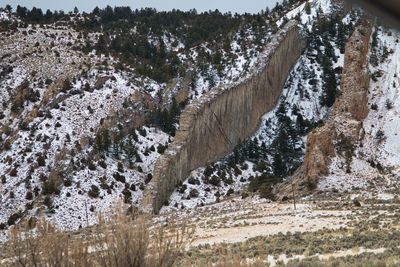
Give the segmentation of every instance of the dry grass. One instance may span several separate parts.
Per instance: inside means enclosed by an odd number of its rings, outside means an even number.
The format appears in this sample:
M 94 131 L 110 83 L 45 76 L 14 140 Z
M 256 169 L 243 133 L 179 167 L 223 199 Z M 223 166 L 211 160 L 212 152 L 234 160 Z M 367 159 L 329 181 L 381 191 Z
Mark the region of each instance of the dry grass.
M 118 216 L 107 222 L 103 222 L 91 229 L 90 232 L 75 234 L 60 231 L 42 221 L 34 231 L 26 231 L 20 228 L 15 228 L 11 231 L 10 239 L 5 245 L 7 259 L 0 261 L 0 266 L 37 267 L 41 266 L 52 267 L 63 267 L 76 266 L 89 267 L 93 266 L 110 267 L 151 267 L 156 266 L 165 267 L 173 265 L 190 238 L 190 234 L 184 226 L 171 226 L 167 228 L 159 225 L 153 226 L 149 217 L 140 216 L 135 218 L 122 216 Z

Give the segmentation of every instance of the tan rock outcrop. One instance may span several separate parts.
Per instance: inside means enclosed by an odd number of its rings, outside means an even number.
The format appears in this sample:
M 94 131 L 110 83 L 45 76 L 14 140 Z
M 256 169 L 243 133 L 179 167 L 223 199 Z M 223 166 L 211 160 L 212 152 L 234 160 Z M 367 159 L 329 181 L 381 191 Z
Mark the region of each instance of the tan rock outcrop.
M 307 184 L 316 184 L 317 180 L 320 175 L 327 175 L 329 170 L 329 157 L 334 156 L 335 152 L 332 138 L 332 134 L 335 134 L 334 128 L 333 130 L 330 124 L 325 127 L 322 127 L 310 133 L 308 137 L 307 147 L 306 154 L 304 162 L 304 172 L 303 176 L 307 179 Z
M 144 193 L 144 206 L 148 211 L 158 212 L 175 188 L 177 184 L 186 178 L 192 170 L 222 158 L 233 150 L 238 143 L 252 134 L 259 125 L 261 116 L 272 109 L 281 93 L 289 72 L 305 48 L 306 44 L 300 33 L 296 22 L 291 21 L 283 29 L 273 36 L 270 43 L 259 62 L 259 66 L 250 77 L 227 88 L 222 87 L 214 89 L 187 107 L 180 117 L 180 128 L 177 133 L 174 142 L 158 160 L 155 167 L 152 180 L 148 185 Z
M 370 79 L 370 75 L 367 67 L 369 46 L 370 38 L 372 30 L 371 26 L 367 24 L 363 24 L 356 28 L 346 47 L 345 58 L 345 64 L 343 69 L 342 78 L 341 89 L 343 96 L 339 98 L 337 102 L 335 103 L 334 114 L 350 112 L 352 118 L 359 121 L 364 120 L 367 116 L 369 111 L 368 104 L 368 91 Z

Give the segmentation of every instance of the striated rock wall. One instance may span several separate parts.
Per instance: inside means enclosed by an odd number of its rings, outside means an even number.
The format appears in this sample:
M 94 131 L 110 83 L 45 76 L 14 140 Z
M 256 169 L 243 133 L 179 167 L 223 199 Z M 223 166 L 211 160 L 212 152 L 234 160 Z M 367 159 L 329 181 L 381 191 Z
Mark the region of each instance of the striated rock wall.
M 306 193 L 314 189 L 321 177 L 329 174 L 329 168 L 331 159 L 341 148 L 337 147 L 337 142 L 347 142 L 350 146 L 354 146 L 361 138 L 362 122 L 367 116 L 369 111 L 368 102 L 368 91 L 370 79 L 370 75 L 368 69 L 368 54 L 372 29 L 371 25 L 365 20 L 355 30 L 346 45 L 345 54 L 345 59 L 341 83 L 341 94 L 336 101 L 329 119 L 323 126 L 315 130 L 309 134 L 307 144 L 306 153 L 303 164 L 294 176 L 290 184 L 284 184 L 279 190 L 282 195 L 290 195 L 292 191 L 292 183 L 300 193 Z
M 155 167 L 152 180 L 148 185 L 144 194 L 144 205 L 147 210 L 151 209 L 157 213 L 173 191 L 178 183 L 185 179 L 191 171 L 199 167 L 204 166 L 223 157 L 232 151 L 237 144 L 249 136 L 257 129 L 262 115 L 274 107 L 281 92 L 290 70 L 305 48 L 306 44 L 295 21 L 291 21 L 284 28 L 272 37 L 270 44 L 260 59 L 258 69 L 254 70 L 252 76 L 227 88 L 217 88 L 211 91 L 192 104 L 187 107 L 180 117 L 180 128 L 177 133 L 174 142 L 158 160 Z

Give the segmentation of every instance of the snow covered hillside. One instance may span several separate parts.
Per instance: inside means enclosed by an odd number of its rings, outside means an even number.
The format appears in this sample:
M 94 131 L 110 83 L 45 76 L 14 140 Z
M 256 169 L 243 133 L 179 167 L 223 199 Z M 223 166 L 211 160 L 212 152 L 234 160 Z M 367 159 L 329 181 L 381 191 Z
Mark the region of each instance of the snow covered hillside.
M 179 115 L 186 105 L 217 87 L 226 88 L 245 79 L 258 70 L 274 34 L 290 20 L 296 20 L 309 45 L 290 73 L 276 107 L 262 117 L 257 132 L 238 146 L 233 153 L 218 161 L 193 171 L 186 181 L 179 185 L 162 211 L 167 212 L 221 201 L 232 196 L 245 198 L 253 194 L 275 201 L 274 185 L 287 179 L 302 164 L 308 132 L 324 123 L 329 116 L 336 97 L 340 92 L 341 75 L 344 62 L 344 47 L 360 17 L 360 11 L 349 11 L 346 15 L 336 1 L 322 0 L 292 1 L 256 15 L 237 16 L 212 12 L 204 14 L 175 12 L 160 14 L 153 10 L 129 11 L 127 15 L 119 9 L 96 10 L 91 14 L 55 14 L 38 20 L 28 13 L 2 13 L 1 18 L 7 30 L 0 30 L 0 101 L 3 108 L 0 112 L 0 230 L 6 230 L 24 220 L 34 225 L 40 216 L 64 229 L 76 229 L 95 224 L 99 215 L 106 216 L 121 206 L 129 213 L 141 207 L 143 191 L 152 179 L 155 162 L 173 140 L 179 125 Z M 397 177 L 399 147 L 396 140 L 399 75 L 398 33 L 379 26 L 374 37 L 371 55 L 371 112 L 364 123 L 365 141 L 356 150 L 350 174 L 341 169 L 344 160 L 339 157 L 333 160 L 331 174 L 318 185 L 321 190 L 344 190 L 368 186 L 368 177 Z M 208 26 L 211 22 L 219 24 L 226 34 Z M 168 16 L 168 22 L 157 28 L 161 16 Z M 121 31 L 122 24 L 127 30 Z
M 127 70 L 116 70 L 116 59 L 92 53 L 85 54 L 76 49 L 84 43 L 77 32 L 64 26 L 49 26 L 29 25 L 1 35 L 0 52 L 2 59 L 0 77 L 0 98 L 3 108 L 0 112 L 0 175 L 1 179 L 0 194 L 0 228 L 4 229 L 13 224 L 21 218 L 35 218 L 44 215 L 59 227 L 75 229 L 96 223 L 99 213 L 107 214 L 120 200 L 137 205 L 146 181 L 150 177 L 155 160 L 171 140 L 169 135 L 153 127 L 145 127 L 142 116 L 148 105 L 153 105 L 154 99 L 161 86 L 150 79 L 139 76 Z M 100 156 L 97 151 L 103 144 L 113 143 L 113 148 Z
M 400 119 L 399 115 L 400 99 L 400 94 L 399 90 L 400 86 L 400 33 L 395 30 L 382 27 L 376 27 L 371 41 L 370 64 L 371 81 L 369 91 L 369 102 L 370 110 L 368 116 L 364 121 L 363 125 L 364 131 L 364 137 L 360 146 L 356 147 L 351 165 L 351 173 L 347 173 L 343 167 L 345 159 L 338 157 L 334 158 L 333 162 L 330 169 L 331 174 L 320 182 L 319 187 L 322 190 L 334 190 L 348 192 L 356 190 L 363 192 L 368 188 L 368 194 L 385 193 L 393 193 L 398 191 L 399 168 L 400 158 L 399 159 L 400 146 L 398 134 L 400 129 Z
M 310 44 L 289 75 L 281 97 L 275 109 L 263 116 L 259 129 L 251 138 L 243 141 L 232 154 L 221 161 L 193 171 L 189 178 L 181 185 L 171 197 L 168 205 L 161 210 L 165 212 L 183 208 L 190 208 L 216 202 L 235 194 L 244 197 L 248 196 L 247 189 L 248 185 L 256 191 L 259 184 L 268 183 L 277 183 L 291 173 L 301 164 L 305 149 L 306 140 L 308 131 L 318 126 L 327 116 L 333 103 L 327 100 L 330 93 L 327 88 L 332 87 L 334 92 L 340 89 L 340 75 L 344 62 L 344 45 L 358 19 L 357 13 L 350 13 L 342 19 L 334 15 L 328 17 L 332 8 L 327 1 L 311 1 L 311 12 L 310 19 L 304 20 L 304 28 L 309 32 Z M 273 200 L 272 188 L 266 188 L 264 196 Z M 324 15 L 330 19 L 316 19 L 322 16 L 321 10 L 327 11 Z M 304 4 L 295 10 L 303 10 Z M 326 62 L 330 62 L 327 67 Z
M 23 220 L 32 225 L 42 216 L 60 228 L 76 229 L 96 223 L 98 215 L 107 215 L 122 202 L 125 210 L 132 211 L 141 205 L 142 190 L 151 179 L 155 161 L 173 140 L 180 111 L 187 104 L 213 88 L 237 82 L 257 70 L 257 63 L 268 48 L 271 35 L 278 30 L 277 21 L 292 8 L 300 4 L 295 1 L 283 6 L 279 4 L 271 11 L 256 15 L 236 16 L 214 12 L 203 14 L 187 13 L 185 19 L 180 12 L 161 14 L 152 10 L 132 11 L 127 15 L 119 9 L 96 10 L 91 14 L 67 14 L 52 12 L 43 15 L 36 9 L 31 11 L 21 7 L 11 14 L 7 11 L 1 11 L 0 44 L 0 101 L 3 107 L 0 113 L 0 230 L 5 230 Z M 149 21 L 141 16 L 153 18 L 156 24 L 160 15 L 183 20 L 176 28 L 173 19 L 159 31 L 149 25 Z M 250 161 L 248 171 L 242 170 L 243 182 L 235 180 L 236 186 L 234 191 L 239 191 L 254 172 Z M 128 16 L 126 20 L 118 20 L 130 30 L 122 31 L 114 20 L 119 16 Z M 216 32 L 211 22 L 218 22 L 227 32 L 223 35 Z M 206 30 L 195 28 L 200 22 L 209 32 L 197 33 Z M 111 11 L 115 16 L 107 16 Z
M 400 260 L 400 138 L 400 31 L 389 28 L 357 6 L 351 6 L 341 0 L 285 0 L 257 14 L 223 14 L 217 10 L 199 13 L 195 10 L 159 12 L 150 8 L 132 10 L 129 6 L 96 8 L 88 13 L 55 11 L 6 6 L 0 10 L 0 266 L 29 262 L 42 263 L 54 260 L 68 264 L 108 262 L 112 265 L 125 265 L 134 258 L 152 263 L 175 262 L 176 266 L 276 265 L 303 266 L 350 266 L 357 265 L 397 266 Z

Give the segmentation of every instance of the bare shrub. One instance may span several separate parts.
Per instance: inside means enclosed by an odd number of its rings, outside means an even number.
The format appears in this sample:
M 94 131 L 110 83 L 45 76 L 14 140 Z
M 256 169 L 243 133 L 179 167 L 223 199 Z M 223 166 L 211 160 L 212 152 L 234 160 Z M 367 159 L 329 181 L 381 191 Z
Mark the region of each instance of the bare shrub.
M 163 267 L 172 266 L 181 252 L 185 243 L 188 239 L 188 232 L 185 227 L 168 230 L 162 226 L 152 227 L 149 218 L 141 216 L 133 220 L 128 217 L 120 217 L 116 220 L 113 220 L 111 224 L 99 224 L 96 230 L 97 234 L 92 246 L 96 248 L 96 263 L 103 267 L 122 266 L 158 266 Z
M 26 228 L 16 227 L 12 229 L 8 241 L 5 245 L 5 249 L 7 257 L 1 262 L 2 266 L 27 266 L 58 266 L 62 267 L 73 266 L 96 266 L 109 267 L 126 266 L 137 267 L 156 266 L 165 267 L 172 266 L 177 260 L 190 236 L 186 228 L 182 226 L 175 227 L 170 225 L 166 228 L 159 225 L 153 225 L 150 217 L 142 216 L 116 216 L 107 221 L 101 220 L 97 226 L 79 233 L 62 232 L 41 220 L 33 232 L 28 226 Z
M 11 256 L 8 261 L 4 262 L 10 266 L 71 266 L 67 264 L 73 261 L 73 257 L 69 235 L 58 231 L 54 228 L 47 224 L 42 220 L 36 229 L 36 233 L 23 231 L 19 228 L 13 228 L 10 234 L 8 243 L 6 245 L 6 250 L 8 255 Z

